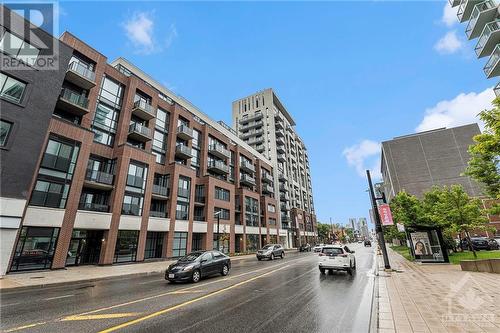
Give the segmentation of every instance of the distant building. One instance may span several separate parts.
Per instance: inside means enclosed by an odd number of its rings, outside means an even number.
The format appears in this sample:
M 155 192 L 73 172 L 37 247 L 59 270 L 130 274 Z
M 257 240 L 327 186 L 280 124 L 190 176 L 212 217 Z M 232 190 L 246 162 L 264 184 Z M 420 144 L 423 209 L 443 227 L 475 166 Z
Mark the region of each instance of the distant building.
M 362 217 L 363 218 L 359 218 L 358 222 L 360 226 L 360 236 L 363 238 L 369 238 L 369 231 L 366 218 Z

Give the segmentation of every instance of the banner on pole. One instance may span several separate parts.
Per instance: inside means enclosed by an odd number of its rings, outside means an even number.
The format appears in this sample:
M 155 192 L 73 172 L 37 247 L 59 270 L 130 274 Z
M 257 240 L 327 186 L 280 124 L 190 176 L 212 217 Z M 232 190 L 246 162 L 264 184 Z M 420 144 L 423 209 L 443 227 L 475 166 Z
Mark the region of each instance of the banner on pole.
M 378 206 L 378 209 L 381 220 L 381 224 L 385 226 L 388 225 L 394 225 L 393 219 L 392 218 L 392 214 L 390 208 L 391 207 L 387 204 L 383 204 Z

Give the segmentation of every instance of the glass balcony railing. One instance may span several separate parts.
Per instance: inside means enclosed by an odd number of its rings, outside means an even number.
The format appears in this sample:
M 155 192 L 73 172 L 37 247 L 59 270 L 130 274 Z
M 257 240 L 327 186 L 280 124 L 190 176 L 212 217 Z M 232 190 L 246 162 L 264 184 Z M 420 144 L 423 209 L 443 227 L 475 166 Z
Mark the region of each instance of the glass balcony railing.
M 137 133 L 150 138 L 151 136 L 151 130 L 147 127 L 138 123 L 131 123 L 129 127 L 129 134 L 132 133 Z
M 255 179 L 252 177 L 248 175 L 243 174 L 240 179 L 240 182 L 251 184 L 255 185 Z
M 82 202 L 80 203 L 79 204 L 79 209 L 82 210 L 92 211 L 103 212 L 108 212 L 109 208 L 109 205 L 95 203 L 89 202 Z
M 240 168 L 245 169 L 251 172 L 255 172 L 255 167 L 252 163 L 245 160 L 240 162 Z
M 497 84 L 494 89 L 495 95 L 498 97 L 500 97 L 500 82 L 498 83 Z
M 219 144 L 213 144 L 209 146 L 209 152 L 216 155 L 221 157 L 226 158 L 230 157 L 230 153 L 228 149 L 226 149 L 223 145 Z
M 148 114 L 151 118 L 155 117 L 156 113 L 156 111 L 154 107 L 145 101 L 141 99 L 134 102 L 134 110 L 139 110 L 143 113 Z
M 483 50 L 483 49 L 488 41 L 488 40 L 493 32 L 496 32 L 500 30 L 500 21 L 498 20 L 486 24 L 475 48 L 476 53 L 479 57 Z
M 167 213 L 164 211 L 150 211 L 149 215 L 150 217 L 165 218 L 167 217 Z
M 96 170 L 88 169 L 87 169 L 86 173 L 86 177 L 85 179 L 89 181 L 100 183 L 108 185 L 112 185 L 114 176 L 112 174 Z
M 95 72 L 78 62 L 75 61 L 71 62 L 68 68 L 67 69 L 76 73 L 90 81 L 95 82 Z
M 67 88 L 63 88 L 61 91 L 60 98 L 63 100 L 72 104 L 80 107 L 87 110 L 89 101 L 87 97 L 74 91 Z
M 490 9 L 496 8 L 496 6 L 493 0 L 487 0 L 485 1 L 480 3 L 476 5 L 472 11 L 472 13 L 468 24 L 466 29 L 466 33 L 469 38 L 470 38 L 476 24 L 481 14 L 482 13 L 487 10 Z
M 161 185 L 153 184 L 152 193 L 155 194 L 160 195 L 166 197 L 170 196 L 169 195 L 169 188 Z
M 208 168 L 211 169 L 216 169 L 223 172 L 228 173 L 229 171 L 229 167 L 224 163 L 220 161 L 210 161 L 208 164 Z
M 498 44 L 495 48 L 490 58 L 483 69 L 485 74 L 488 78 L 491 77 L 494 70 L 497 66 L 500 58 L 500 44 Z
M 187 126 L 185 125 L 179 125 L 177 129 L 177 135 L 180 137 L 185 137 L 186 139 L 191 138 L 193 138 L 193 130 Z

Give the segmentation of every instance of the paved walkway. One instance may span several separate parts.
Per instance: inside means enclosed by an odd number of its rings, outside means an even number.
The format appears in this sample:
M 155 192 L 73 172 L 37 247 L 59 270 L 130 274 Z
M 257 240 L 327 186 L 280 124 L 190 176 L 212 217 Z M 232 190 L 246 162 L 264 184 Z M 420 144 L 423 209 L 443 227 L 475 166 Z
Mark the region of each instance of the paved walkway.
M 50 285 L 77 282 L 91 281 L 132 275 L 145 275 L 164 272 L 168 265 L 175 261 L 170 260 L 159 261 L 105 266 L 85 266 L 67 267 L 66 269 L 56 270 L 37 271 L 22 273 L 9 274 L 0 278 L 0 290 L 4 290 L 13 288 L 32 287 L 42 287 Z M 255 257 L 255 254 L 230 257 L 232 261 Z
M 462 272 L 459 265 L 443 264 L 420 264 L 407 261 L 400 255 L 389 249 L 389 254 L 391 266 L 395 272 L 384 272 L 382 256 L 378 256 L 379 272 L 379 286 L 378 333 L 407 332 L 500 332 L 500 274 L 469 272 Z

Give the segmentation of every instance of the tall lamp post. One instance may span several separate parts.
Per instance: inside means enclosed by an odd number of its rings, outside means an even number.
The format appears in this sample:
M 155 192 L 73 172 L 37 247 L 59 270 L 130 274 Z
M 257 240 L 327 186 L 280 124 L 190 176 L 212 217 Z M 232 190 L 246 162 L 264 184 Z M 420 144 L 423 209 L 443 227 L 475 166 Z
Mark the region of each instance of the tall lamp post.
M 381 248 L 384 260 L 385 269 L 391 269 L 389 261 L 386 247 L 385 240 L 380 217 L 378 210 L 377 200 L 385 200 L 385 196 L 381 197 L 375 197 L 375 195 L 371 178 L 370 171 L 366 170 L 367 177 L 369 185 L 370 196 L 373 212 L 374 218 L 375 216 L 376 231 L 379 241 L 379 245 Z
M 215 215 L 217 218 L 217 237 L 216 241 L 217 251 L 220 251 L 220 244 L 219 246 L 220 239 L 219 235 L 220 217 L 221 211 L 217 211 L 219 212 L 214 213 L 214 217 Z

